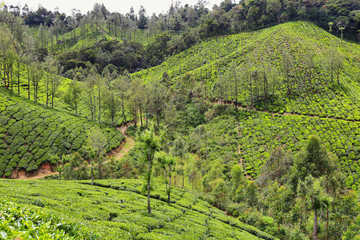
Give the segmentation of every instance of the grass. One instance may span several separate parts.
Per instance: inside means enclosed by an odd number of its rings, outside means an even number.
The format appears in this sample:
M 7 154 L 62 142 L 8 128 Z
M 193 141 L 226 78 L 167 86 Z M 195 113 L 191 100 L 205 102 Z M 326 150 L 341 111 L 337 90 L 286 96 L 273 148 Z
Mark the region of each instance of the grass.
M 76 182 L 72 181 L 26 181 L 0 180 L 0 193 L 2 197 L 17 204 L 24 204 L 36 206 L 43 210 L 50 211 L 57 216 L 65 218 L 69 221 L 82 226 L 86 229 L 92 229 L 91 234 L 101 239 L 274 239 L 273 237 L 253 227 L 247 225 L 234 218 L 227 216 L 221 211 L 211 206 L 206 202 L 201 200 L 194 195 L 180 188 L 173 188 L 172 197 L 173 203 L 169 205 L 165 200 L 166 196 L 165 187 L 159 183 L 155 183 L 154 190 L 151 195 L 152 215 L 147 214 L 147 198 L 141 192 L 142 182 L 138 180 L 122 180 L 102 180 L 96 181 L 96 186 L 91 186 L 89 181 Z

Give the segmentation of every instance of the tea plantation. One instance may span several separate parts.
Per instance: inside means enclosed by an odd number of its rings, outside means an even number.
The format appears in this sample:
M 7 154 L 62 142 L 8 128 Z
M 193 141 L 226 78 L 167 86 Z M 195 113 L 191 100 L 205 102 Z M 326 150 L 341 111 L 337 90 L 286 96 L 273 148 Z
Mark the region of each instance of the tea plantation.
M 148 80 L 160 78 L 166 71 L 174 85 L 190 75 L 194 85 L 199 83 L 204 90 L 203 95 L 209 99 L 217 100 L 221 99 L 239 103 L 243 107 L 254 107 L 258 110 L 267 110 L 271 112 L 283 112 L 332 117 L 353 120 L 360 120 L 359 104 L 360 56 L 360 45 L 346 42 L 328 33 L 324 30 L 308 22 L 289 22 L 254 32 L 212 38 L 168 59 L 158 66 L 135 73 L 133 76 Z M 342 64 L 339 75 L 339 85 L 336 79 L 335 72 L 331 78 L 329 58 L 333 55 L 341 56 Z M 273 100 L 266 103 L 262 102 L 264 87 L 259 80 L 264 71 L 267 75 L 267 88 L 272 89 L 268 94 L 273 96 Z M 290 65 L 289 73 L 291 86 L 287 87 L 288 82 L 284 73 L 284 55 L 288 56 Z M 238 95 L 234 95 L 234 70 L 238 76 Z M 220 78 L 226 79 L 227 83 L 218 91 Z M 230 67 L 233 62 L 237 66 L 236 71 Z M 250 71 L 258 76 L 250 78 Z M 251 103 L 251 93 L 254 97 Z
M 71 223 L 69 223 L 45 210 L 35 207 L 23 204 L 16 204 L 11 202 L 0 200 L 0 239 L 76 239 L 93 238 L 86 230 L 80 229 L 78 225 Z
M 21 204 L 37 206 L 46 211 L 80 225 L 91 231 L 89 235 L 91 234 L 98 239 L 275 239 L 275 238 L 255 228 L 242 223 L 234 218 L 227 216 L 221 211 L 211 206 L 206 202 L 201 200 L 194 195 L 182 189 L 174 188 L 172 194 L 172 204 L 166 203 L 167 195 L 163 184 L 157 183 L 151 195 L 151 201 L 153 212 L 150 216 L 146 212 L 147 198 L 141 194 L 142 184 L 140 180 L 122 180 L 104 180 L 96 181 L 96 186 L 92 186 L 89 181 L 74 182 L 70 181 L 26 181 L 0 180 L 0 195 L 7 200 Z
M 343 171 L 348 174 L 347 185 L 356 188 L 359 184 L 359 161 L 360 108 L 359 104 L 360 96 L 360 46 L 337 38 L 311 23 L 305 22 L 291 22 L 254 32 L 212 38 L 168 59 L 161 65 L 135 73 L 133 76 L 143 78 L 146 82 L 160 77 L 164 71 L 168 73 L 172 87 L 179 91 L 181 83 L 201 98 L 211 100 L 219 105 L 224 104 L 230 105 L 236 102 L 240 111 L 232 118 L 227 115 L 204 125 L 212 137 L 202 139 L 202 143 L 194 141 L 194 145 L 203 146 L 214 155 L 205 155 L 205 150 L 199 148 L 196 152 L 206 159 L 210 156 L 214 160 L 219 156 L 231 156 L 239 161 L 243 158 L 243 165 L 254 178 L 259 172 L 263 163 L 269 158 L 271 152 L 277 147 L 281 146 L 296 153 L 303 147 L 309 135 L 314 134 L 320 137 L 331 152 L 337 155 Z M 337 80 L 335 74 L 331 72 L 331 56 L 340 55 L 343 62 Z M 290 87 L 285 71 L 285 58 L 291 59 L 289 69 Z M 234 74 L 237 75 L 238 92 L 236 96 Z M 264 88 L 272 89 L 265 100 Z M 265 86 L 261 81 L 266 81 Z M 236 68 L 232 68 L 233 62 Z
M 37 170 L 44 162 L 50 162 L 49 154 L 56 154 L 60 156 L 64 154 L 77 151 L 84 157 L 87 157 L 86 148 L 87 131 L 97 123 L 82 118 L 76 117 L 64 111 L 54 110 L 47 108 L 11 94 L 7 90 L 0 89 L 0 176 L 11 177 L 12 173 L 14 169 L 23 169 L 27 172 L 31 172 Z M 124 138 L 119 132 L 104 125 L 103 130 L 107 137 L 108 142 L 107 149 L 109 151 L 114 148 L 118 147 Z
M 341 164 L 342 171 L 346 172 L 348 176 L 347 183 L 349 187 L 353 185 L 358 187 L 360 178 L 359 173 L 360 167 L 358 163 L 360 151 L 360 122 L 328 118 L 315 117 L 311 117 L 303 115 L 294 115 L 272 114 L 264 112 L 244 110 L 234 110 L 233 114 L 225 114 L 216 118 L 204 125 L 207 133 L 209 134 L 207 138 L 200 137 L 194 132 L 192 137 L 189 138 L 198 154 L 202 155 L 206 152 L 200 148 L 205 147 L 209 152 L 207 156 L 209 161 L 217 159 L 217 156 L 226 156 L 230 154 L 229 159 L 236 159 L 239 163 L 241 161 L 248 174 L 254 177 L 259 174 L 262 164 L 269 158 L 272 151 L 276 148 L 280 146 L 295 153 L 299 152 L 306 143 L 309 136 L 314 134 L 320 137 L 329 151 L 337 155 Z

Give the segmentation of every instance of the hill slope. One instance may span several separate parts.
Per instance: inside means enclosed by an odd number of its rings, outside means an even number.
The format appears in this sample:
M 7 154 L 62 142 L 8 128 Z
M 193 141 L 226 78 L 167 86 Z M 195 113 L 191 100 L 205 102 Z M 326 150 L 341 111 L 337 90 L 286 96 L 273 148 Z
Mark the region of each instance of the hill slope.
M 211 136 L 200 141 L 189 139 L 192 143 L 192 151 L 209 161 L 221 158 L 225 163 L 230 159 L 242 164 L 247 173 L 255 177 L 274 149 L 280 146 L 297 154 L 304 145 L 309 135 L 314 134 L 319 136 L 325 144 L 327 149 L 338 156 L 342 170 L 348 174 L 347 182 L 349 186 L 359 187 L 360 123 L 359 93 L 360 89 L 360 46 L 340 40 L 313 24 L 304 22 L 291 22 L 254 32 L 213 38 L 170 58 L 159 66 L 136 73 L 132 76 L 149 81 L 160 78 L 164 72 L 168 73 L 174 88 L 177 89 L 183 83 L 196 94 L 214 101 L 231 105 L 237 100 L 239 111 L 215 119 L 204 125 Z M 338 83 L 334 71 L 332 81 L 330 62 L 334 54 L 341 56 L 342 60 Z M 287 79 L 284 61 L 285 56 L 290 59 L 291 67 L 288 64 L 290 83 Z M 264 75 L 268 81 L 269 94 L 268 99 L 264 99 Z M 234 74 L 238 82 L 238 93 L 236 98 Z M 192 136 L 198 136 L 195 130 Z M 237 67 L 231 67 L 232 63 Z
M 339 39 L 313 24 L 305 22 L 291 22 L 258 31 L 228 36 L 217 37 L 197 45 L 179 54 L 169 58 L 159 66 L 136 73 L 132 76 L 148 80 L 161 78 L 164 72 L 168 73 L 173 84 L 190 75 L 194 81 L 193 85 L 197 84 L 203 88 L 203 95 L 212 99 L 235 100 L 243 106 L 254 106 L 259 110 L 267 109 L 272 112 L 281 112 L 297 113 L 360 120 L 360 114 L 358 105 L 360 84 L 360 46 Z M 341 56 L 342 63 L 338 85 L 334 70 L 332 81 L 330 67 L 329 56 Z M 235 63 L 238 86 L 237 96 L 235 95 L 234 70 L 230 68 L 231 63 Z M 263 72 L 267 78 L 268 98 L 264 103 L 264 94 Z M 284 55 L 289 58 L 288 71 L 289 79 L 285 76 Z M 225 78 L 225 83 L 217 81 Z M 224 85 L 220 89 L 220 84 Z
M 78 151 L 83 157 L 86 157 L 86 152 L 84 148 L 86 147 L 87 131 L 97 123 L 80 118 L 68 113 L 50 109 L 11 94 L 7 90 L 0 89 L 0 155 L 0 176 L 11 177 L 15 169 L 18 174 L 20 169 L 29 172 L 37 170 L 42 164 L 49 161 L 49 154 L 53 154 L 57 153 L 60 156 L 65 153 Z M 103 125 L 103 129 L 108 139 L 107 151 L 119 146 L 124 137 L 119 132 L 114 129 L 110 129 Z M 61 133 L 64 126 L 65 132 Z
M 222 239 L 276 239 L 271 236 L 226 215 L 219 210 L 182 189 L 174 188 L 172 196 L 173 203 L 169 205 L 166 201 L 166 196 L 165 188 L 160 184 L 152 194 L 151 201 L 153 213 L 150 217 L 147 213 L 147 198 L 140 193 L 142 186 L 141 182 L 137 180 L 119 180 L 97 181 L 97 186 L 91 186 L 88 181 L 78 182 L 60 181 L 24 181 L 0 180 L 0 192 L 2 197 L 20 204 L 27 204 L 39 206 L 45 209 L 51 209 L 54 214 L 70 219 L 76 223 L 80 223 L 89 229 L 93 229 L 93 234 L 102 239 Z

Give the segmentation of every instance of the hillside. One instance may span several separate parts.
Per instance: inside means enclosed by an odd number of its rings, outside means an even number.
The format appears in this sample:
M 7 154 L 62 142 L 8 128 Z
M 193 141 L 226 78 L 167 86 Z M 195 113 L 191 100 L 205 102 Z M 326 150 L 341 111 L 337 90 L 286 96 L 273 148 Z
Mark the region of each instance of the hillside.
M 359 106 L 360 46 L 340 40 L 312 24 L 304 22 L 291 22 L 255 32 L 213 38 L 170 58 L 159 66 L 133 74 L 133 77 L 140 77 L 146 81 L 162 78 L 163 72 L 167 72 L 175 91 L 181 91 L 182 85 L 196 96 L 210 100 L 220 105 L 229 105 L 237 103 L 239 111 L 230 116 L 226 115 L 209 122 L 204 125 L 213 138 L 193 142 L 198 146 L 206 146 L 213 155 L 206 155 L 208 162 L 216 159 L 222 154 L 230 154 L 254 177 L 259 174 L 262 164 L 267 160 L 274 149 L 281 146 L 296 153 L 302 148 L 310 135 L 314 134 L 320 136 L 327 149 L 338 156 L 342 170 L 348 174 L 347 184 L 356 187 L 360 184 L 358 172 L 360 110 Z M 334 54 L 343 56 L 343 64 L 339 76 L 339 83 L 331 77 L 328 60 L 329 49 L 335 49 Z M 291 59 L 290 80 L 290 95 L 284 68 L 284 53 L 289 54 Z M 269 91 L 266 100 L 264 90 L 264 79 L 267 80 Z M 200 147 L 195 147 L 197 153 L 203 156 L 204 152 Z M 236 99 L 235 86 L 239 87 Z
M 308 115 L 318 115 L 322 117 L 333 117 L 351 120 L 360 120 L 360 116 L 358 104 L 359 97 L 360 55 L 360 46 L 339 39 L 313 24 L 305 22 L 291 22 L 254 32 L 216 37 L 169 58 L 159 66 L 136 73 L 132 76 L 148 80 L 161 78 L 164 72 L 167 72 L 173 84 L 178 83 L 180 79 L 191 77 L 194 82 L 203 88 L 202 94 L 210 99 L 236 102 L 245 107 L 254 106 L 259 110 L 268 110 L 272 112 L 289 113 L 296 113 Z M 331 69 L 328 55 L 340 56 L 342 61 L 338 85 L 334 72 L 331 80 Z M 238 76 L 238 91 L 235 95 L 234 70 Z M 284 54 L 288 59 L 288 70 L 284 74 L 285 68 Z M 218 82 L 219 78 L 226 79 L 226 83 Z M 236 64 L 236 69 L 230 68 L 231 63 Z M 265 71 L 266 81 L 261 76 Z
M 12 94 L 5 90 L 0 89 L 0 121 L 1 125 L 0 130 L 0 176 L 11 177 L 19 177 L 16 175 L 36 171 L 45 163 L 50 163 L 50 158 L 49 154 L 57 154 L 59 157 L 66 153 L 78 151 L 83 157 L 87 157 L 86 148 L 86 141 L 88 132 L 91 127 L 97 125 L 96 123 L 82 118 L 77 117 L 65 111 L 54 110 Z M 124 138 L 119 132 L 104 125 L 103 129 L 108 140 L 107 151 L 118 147 Z
M 88 181 L 77 182 L 65 181 L 24 181 L 0 180 L 0 191 L 2 198 L 20 204 L 26 204 L 39 207 L 47 211 L 51 211 L 55 216 L 63 217 L 88 229 L 92 229 L 92 234 L 99 239 L 218 239 L 275 239 L 275 238 L 255 228 L 242 223 L 236 219 L 227 216 L 221 211 L 211 206 L 187 191 L 177 188 L 173 189 L 172 197 L 173 203 L 166 203 L 166 193 L 163 184 L 156 183 L 156 190 L 152 192 L 151 197 L 153 212 L 150 216 L 146 212 L 146 197 L 141 194 L 142 185 L 139 180 L 106 180 L 97 181 L 95 186 L 91 186 Z

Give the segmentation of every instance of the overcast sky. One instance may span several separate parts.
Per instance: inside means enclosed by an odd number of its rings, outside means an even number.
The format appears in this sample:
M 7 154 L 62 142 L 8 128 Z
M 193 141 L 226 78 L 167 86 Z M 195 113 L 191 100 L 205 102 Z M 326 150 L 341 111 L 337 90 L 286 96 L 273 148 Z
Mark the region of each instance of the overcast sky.
M 53 11 L 57 6 L 61 12 L 65 12 L 66 14 L 70 14 L 72 8 L 79 9 L 82 13 L 86 13 L 91 10 L 96 2 L 104 4 L 108 10 L 123 13 L 129 13 L 130 7 L 134 7 L 136 14 L 142 4 L 145 8 L 148 15 L 152 15 L 152 13 L 165 13 L 169 8 L 173 0 L 4 0 L 7 5 L 19 5 L 22 7 L 27 3 L 30 9 L 34 10 L 38 9 L 39 4 L 49 10 Z M 195 5 L 199 0 L 181 0 L 181 5 L 189 4 L 190 5 Z M 211 9 L 214 4 L 219 5 L 223 0 L 209 0 L 208 8 Z M 176 0 L 174 0 L 175 4 Z

